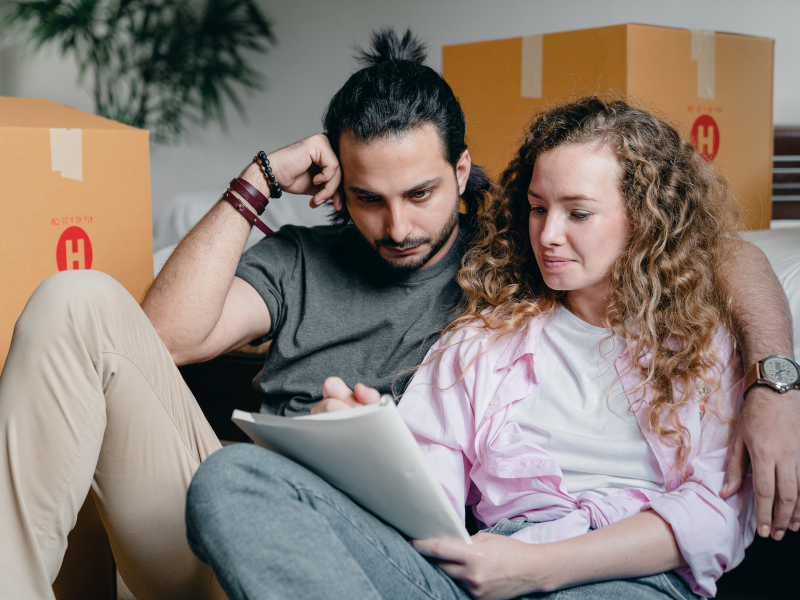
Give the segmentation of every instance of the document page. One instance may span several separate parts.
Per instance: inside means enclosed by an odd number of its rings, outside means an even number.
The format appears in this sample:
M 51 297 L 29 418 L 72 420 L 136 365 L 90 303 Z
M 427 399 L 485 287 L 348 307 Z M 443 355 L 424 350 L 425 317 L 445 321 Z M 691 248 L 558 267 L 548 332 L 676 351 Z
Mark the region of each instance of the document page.
M 452 537 L 471 543 L 468 534 L 423 455 L 412 434 L 400 416 L 393 401 L 384 397 L 381 403 L 328 413 L 291 418 L 235 410 L 232 419 L 256 444 L 275 451 L 304 466 L 410 538 Z

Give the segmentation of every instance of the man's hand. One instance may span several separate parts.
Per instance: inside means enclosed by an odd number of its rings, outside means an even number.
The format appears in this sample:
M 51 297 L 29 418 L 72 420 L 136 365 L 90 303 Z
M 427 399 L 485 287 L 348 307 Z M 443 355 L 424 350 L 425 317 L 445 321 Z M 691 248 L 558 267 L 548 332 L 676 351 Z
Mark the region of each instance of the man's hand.
M 318 134 L 281 149 L 268 155 L 271 167 L 281 188 L 289 193 L 313 196 L 309 204 L 314 209 L 332 198 L 337 211 L 342 209 L 342 203 L 339 188 L 341 181 L 341 171 L 338 159 L 332 149 L 327 137 L 323 134 Z
M 731 457 L 724 486 L 721 494 L 722 498 L 728 498 L 738 490 L 747 471 L 749 462 L 752 460 L 758 534 L 765 538 L 771 534 L 776 541 L 782 539 L 787 528 L 797 532 L 800 527 L 800 391 L 794 390 L 781 394 L 765 386 L 754 386 L 748 393 L 734 434 Z
M 516 597 L 532 591 L 549 591 L 546 581 L 549 571 L 536 544 L 527 544 L 508 537 L 487 533 L 479 533 L 472 537 L 473 544 L 469 545 L 459 540 L 438 538 L 411 541 L 413 546 L 421 554 L 437 559 L 437 564 L 474 597 L 483 600 L 498 600 Z
M 324 383 L 323 388 L 323 399 L 312 408 L 311 414 L 336 411 L 369 404 L 374 404 L 380 402 L 380 394 L 377 390 L 358 383 L 352 391 L 339 377 L 328 377 Z

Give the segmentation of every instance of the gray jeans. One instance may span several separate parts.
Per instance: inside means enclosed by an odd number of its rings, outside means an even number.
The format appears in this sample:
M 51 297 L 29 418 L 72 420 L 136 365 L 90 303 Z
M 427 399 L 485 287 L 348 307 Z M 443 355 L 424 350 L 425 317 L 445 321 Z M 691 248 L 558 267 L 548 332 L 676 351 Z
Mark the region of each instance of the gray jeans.
M 201 464 L 188 490 L 186 517 L 189 545 L 201 560 L 210 564 L 230 599 L 329 599 L 466 600 L 470 596 L 439 568 L 416 552 L 403 536 L 308 470 L 281 456 L 249 444 L 239 444 L 219 450 Z M 546 594 L 532 594 L 524 598 L 559 598 L 655 600 L 697 598 L 677 576 L 669 572 L 654 576 L 589 584 Z M 508 536 L 529 523 L 503 520 L 490 531 Z

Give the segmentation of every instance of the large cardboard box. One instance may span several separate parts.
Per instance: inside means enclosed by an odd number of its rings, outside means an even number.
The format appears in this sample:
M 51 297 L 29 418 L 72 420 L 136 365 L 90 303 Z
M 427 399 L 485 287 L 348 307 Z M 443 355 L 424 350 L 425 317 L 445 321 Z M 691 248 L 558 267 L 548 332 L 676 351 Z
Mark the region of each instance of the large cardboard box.
M 768 228 L 771 216 L 771 177 L 773 142 L 772 104 L 774 40 L 733 34 L 630 24 L 443 47 L 443 74 L 461 102 L 467 118 L 467 137 L 473 161 L 486 167 L 496 177 L 508 163 L 520 141 L 523 128 L 538 110 L 566 99 L 592 94 L 621 97 L 667 118 L 686 138 L 691 138 L 702 155 L 717 165 L 719 171 L 728 177 L 743 208 L 745 228 Z
M 139 301 L 153 278 L 152 229 L 148 132 L 64 106 L 41 100 L 0 97 L 0 291 L 0 370 L 5 362 L 15 322 L 35 288 L 48 276 L 61 270 L 90 269 L 102 271 L 114 277 Z

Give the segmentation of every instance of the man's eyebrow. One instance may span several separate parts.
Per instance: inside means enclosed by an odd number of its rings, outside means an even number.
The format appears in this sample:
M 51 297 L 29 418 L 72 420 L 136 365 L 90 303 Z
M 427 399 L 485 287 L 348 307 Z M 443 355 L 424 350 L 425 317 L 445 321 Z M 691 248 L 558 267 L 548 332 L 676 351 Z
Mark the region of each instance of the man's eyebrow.
M 438 177 L 421 182 L 407 190 L 406 189 L 405 195 L 409 195 L 433 186 L 439 184 L 441 181 L 441 177 Z
M 348 186 L 348 189 L 352 192 L 357 195 L 368 196 L 378 196 L 379 194 L 369 190 L 362 188 L 354 186 Z
M 561 201 L 587 201 L 595 202 L 599 201 L 595 198 L 587 196 L 580 194 L 568 196 L 563 196 L 558 199 Z M 533 191 L 529 189 L 527 192 L 528 197 L 532 197 L 538 199 L 543 199 Z
M 418 183 L 404 192 L 404 195 L 409 195 L 435 185 L 441 182 L 441 176 Z M 373 191 L 355 186 L 348 186 L 348 190 L 357 195 L 364 196 L 379 196 L 381 195 Z

